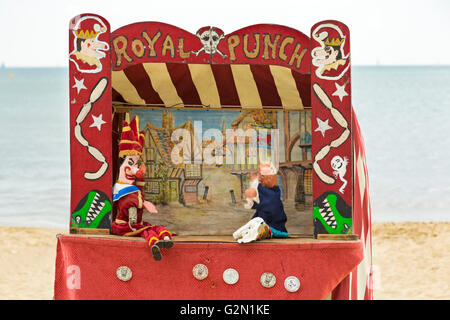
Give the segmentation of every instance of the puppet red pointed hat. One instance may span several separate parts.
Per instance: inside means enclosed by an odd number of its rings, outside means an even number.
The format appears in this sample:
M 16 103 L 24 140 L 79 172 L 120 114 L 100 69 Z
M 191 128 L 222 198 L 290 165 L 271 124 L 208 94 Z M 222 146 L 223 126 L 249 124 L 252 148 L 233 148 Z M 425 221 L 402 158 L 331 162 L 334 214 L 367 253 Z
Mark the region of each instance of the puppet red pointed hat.
M 131 122 L 123 121 L 123 126 L 121 135 L 121 139 L 119 145 L 119 157 L 135 155 L 141 156 L 144 145 L 145 137 L 143 131 L 139 133 L 139 120 L 136 115 Z
M 316 31 L 314 35 L 315 39 L 323 42 L 325 46 L 331 46 L 340 47 L 343 42 L 345 38 L 342 33 L 338 30 L 332 27 L 328 26 L 324 26 L 321 28 L 314 31 Z
M 76 27 L 74 29 L 75 34 L 77 38 L 84 39 L 92 39 L 96 38 L 99 33 L 102 33 L 106 31 L 106 27 L 100 19 L 96 18 L 89 18 L 87 19 L 83 19 L 78 22 Z

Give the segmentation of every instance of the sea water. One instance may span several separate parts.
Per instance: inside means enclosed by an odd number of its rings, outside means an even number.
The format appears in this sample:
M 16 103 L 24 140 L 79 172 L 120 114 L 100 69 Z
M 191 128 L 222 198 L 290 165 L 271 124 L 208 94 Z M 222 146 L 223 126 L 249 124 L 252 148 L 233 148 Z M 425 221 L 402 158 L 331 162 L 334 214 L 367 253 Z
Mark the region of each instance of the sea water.
M 356 67 L 352 67 L 352 101 L 365 141 L 373 221 L 450 221 L 450 67 L 435 66 L 427 67 Z M 68 70 L 64 68 L 0 68 L 0 225 L 61 228 L 68 228 L 70 213 L 69 103 L 69 87 Z
M 372 216 L 374 221 L 450 221 L 450 66 L 416 66 L 412 67 L 354 67 L 352 77 L 353 104 L 362 130 L 365 141 L 372 207 Z

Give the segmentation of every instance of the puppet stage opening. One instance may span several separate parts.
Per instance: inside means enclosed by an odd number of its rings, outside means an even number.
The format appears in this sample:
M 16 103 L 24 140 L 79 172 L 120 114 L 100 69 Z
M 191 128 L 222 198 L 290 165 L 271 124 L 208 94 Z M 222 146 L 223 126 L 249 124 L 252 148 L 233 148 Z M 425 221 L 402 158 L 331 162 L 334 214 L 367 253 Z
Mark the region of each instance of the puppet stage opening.
M 157 214 L 144 213 L 144 219 L 153 224 L 163 224 L 180 235 L 230 235 L 252 217 L 255 210 L 245 208 L 246 199 L 244 193 L 249 186 L 251 173 L 257 170 L 258 164 L 270 162 L 278 168 L 277 180 L 285 212 L 288 218 L 286 228 L 290 234 L 313 235 L 312 206 L 311 115 L 310 110 L 293 111 L 277 110 L 260 110 L 188 108 L 141 108 L 121 105 L 115 108 L 125 113 L 115 112 L 116 117 L 121 119 L 139 117 L 139 128 L 145 132 L 145 144 L 142 157 L 146 167 L 145 199 L 155 204 L 158 210 Z M 121 131 L 120 125 L 121 121 L 117 121 L 117 132 Z

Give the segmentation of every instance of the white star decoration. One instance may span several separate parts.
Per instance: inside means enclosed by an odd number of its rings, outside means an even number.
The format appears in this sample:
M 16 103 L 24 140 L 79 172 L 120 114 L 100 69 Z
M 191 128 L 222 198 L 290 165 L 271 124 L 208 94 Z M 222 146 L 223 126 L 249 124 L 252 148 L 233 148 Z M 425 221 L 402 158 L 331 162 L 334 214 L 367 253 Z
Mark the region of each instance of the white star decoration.
M 338 85 L 340 84 L 335 83 L 336 87 L 337 90 L 331 95 L 335 96 L 338 96 L 342 103 L 343 97 L 348 96 L 348 94 L 345 90 L 345 84 L 342 86 Z
M 329 119 L 327 119 L 324 121 L 316 117 L 318 126 L 314 131 L 315 132 L 319 131 L 321 132 L 323 137 L 325 136 L 325 132 L 330 129 L 332 129 L 332 128 L 328 123 Z
M 73 87 L 71 88 L 77 88 L 77 94 L 83 89 L 87 89 L 84 84 L 84 78 L 79 80 L 74 77 L 75 83 Z
M 97 117 L 93 115 L 92 114 L 93 122 L 90 126 L 91 127 L 97 127 L 98 130 L 101 131 L 101 125 L 102 125 L 106 123 L 102 118 L 102 114 L 101 114 Z

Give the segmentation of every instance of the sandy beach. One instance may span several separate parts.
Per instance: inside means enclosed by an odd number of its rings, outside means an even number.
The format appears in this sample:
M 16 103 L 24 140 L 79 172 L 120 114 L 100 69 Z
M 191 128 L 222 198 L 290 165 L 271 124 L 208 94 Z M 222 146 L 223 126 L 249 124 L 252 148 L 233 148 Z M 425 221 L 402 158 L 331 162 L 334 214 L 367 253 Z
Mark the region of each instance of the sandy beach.
M 450 299 L 450 222 L 420 223 L 404 222 L 406 223 L 373 223 L 373 230 L 374 299 Z M 0 247 L 1 253 L 0 272 L 0 300 L 15 300 L 53 299 L 54 268 L 56 251 L 56 234 L 69 232 L 65 230 L 12 227 L 0 227 Z

